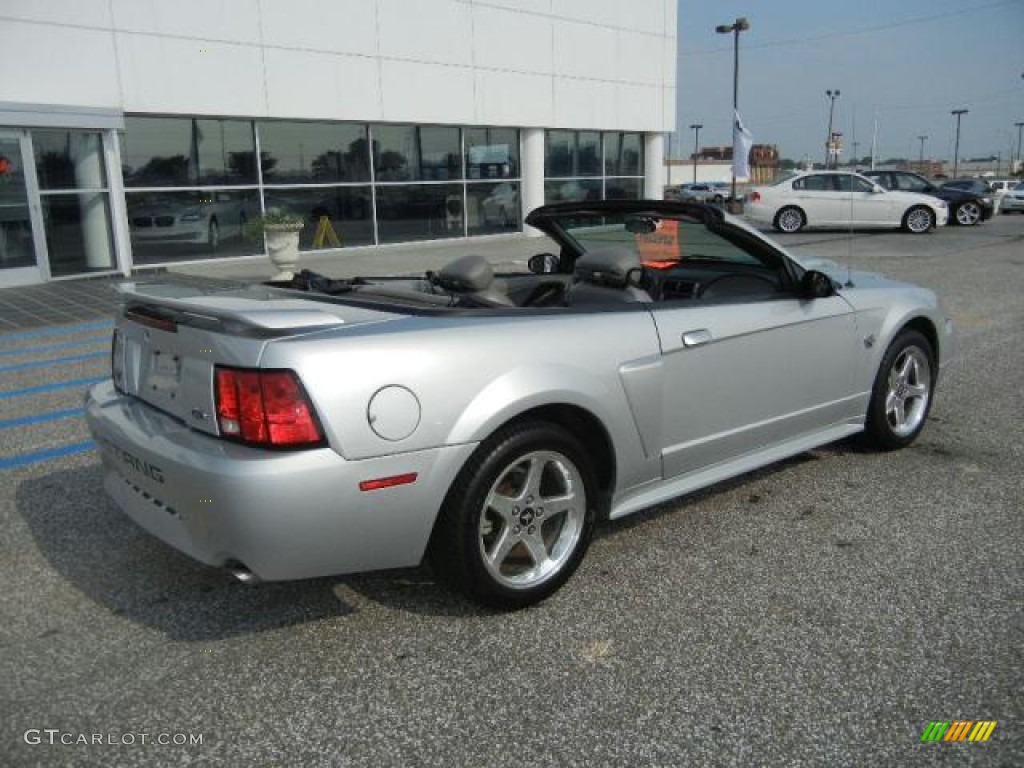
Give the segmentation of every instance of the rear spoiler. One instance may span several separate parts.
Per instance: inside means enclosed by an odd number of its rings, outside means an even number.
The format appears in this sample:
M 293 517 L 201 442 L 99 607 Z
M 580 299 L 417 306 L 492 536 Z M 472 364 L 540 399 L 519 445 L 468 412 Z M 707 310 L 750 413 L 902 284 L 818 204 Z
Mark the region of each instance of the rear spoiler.
M 319 330 L 344 325 L 345 320 L 331 309 L 330 305 L 314 308 L 309 307 L 321 303 L 309 297 L 296 298 L 291 292 L 260 285 L 211 289 L 183 284 L 126 282 L 114 286 L 120 297 L 123 314 L 136 322 L 170 331 L 180 324 L 239 334 L 261 336 L 276 336 L 297 331 Z

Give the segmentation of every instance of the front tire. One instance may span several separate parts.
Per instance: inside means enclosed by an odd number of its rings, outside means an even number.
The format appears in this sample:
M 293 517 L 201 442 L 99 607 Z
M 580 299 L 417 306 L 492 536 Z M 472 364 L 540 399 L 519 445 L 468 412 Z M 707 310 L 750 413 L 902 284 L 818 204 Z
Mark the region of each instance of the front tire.
M 778 231 L 789 234 L 799 232 L 806 224 L 806 218 L 803 212 L 798 208 L 794 206 L 786 206 L 777 213 L 774 222 L 774 226 Z
M 935 215 L 927 206 L 914 206 L 907 211 L 903 218 L 902 227 L 905 231 L 915 234 L 924 234 L 930 231 L 935 224 Z
M 594 529 L 597 488 L 590 462 L 581 444 L 562 428 L 542 422 L 530 422 L 504 427 L 479 446 L 453 484 L 432 534 L 428 555 L 436 573 L 444 583 L 484 605 L 513 610 L 537 603 L 554 593 L 567 581 L 583 559 Z
M 874 383 L 866 421 L 865 439 L 871 447 L 885 451 L 903 448 L 914 441 L 923 428 L 932 404 L 936 372 L 934 352 L 930 343 L 919 331 L 905 329 L 893 341 L 883 357 Z
M 982 213 L 980 206 L 976 202 L 968 201 L 957 206 L 955 213 L 955 219 L 957 224 L 961 226 L 972 226 L 976 225 L 981 221 Z

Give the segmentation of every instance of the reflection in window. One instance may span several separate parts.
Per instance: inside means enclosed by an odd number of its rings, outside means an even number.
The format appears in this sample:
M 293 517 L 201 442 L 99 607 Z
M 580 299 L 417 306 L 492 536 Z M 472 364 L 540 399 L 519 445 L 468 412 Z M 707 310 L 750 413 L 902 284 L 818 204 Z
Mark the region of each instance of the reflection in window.
M 37 176 L 40 188 L 44 190 L 67 189 L 105 189 L 106 185 L 101 136 L 99 132 L 89 132 L 58 130 L 32 130 L 32 136 Z
M 373 236 L 371 191 L 369 185 L 354 187 L 325 187 L 280 189 L 268 188 L 265 193 L 267 210 L 280 210 L 297 215 L 307 222 L 300 234 L 300 251 L 373 244 Z
M 184 192 L 127 192 L 126 199 L 129 229 L 135 261 L 144 264 L 259 253 L 263 244 L 244 239 L 244 227 L 248 220 L 260 212 L 257 190 L 210 189 Z
M 519 131 L 511 128 L 466 128 L 464 132 L 466 173 L 469 179 L 491 179 L 514 178 L 519 177 Z
M 292 184 L 303 183 L 364 182 L 370 178 L 367 130 L 365 125 L 300 122 L 266 121 L 258 123 L 263 179 L 267 184 L 282 183 Z
M 604 198 L 609 200 L 632 199 L 641 199 L 643 196 L 643 179 L 635 178 L 609 178 L 605 180 L 605 191 Z
M 520 204 L 520 186 L 518 182 L 505 182 L 492 184 L 471 184 L 467 186 L 467 204 L 466 208 L 469 234 L 491 234 L 504 232 L 517 231 L 521 229 L 522 214 Z
M 602 180 L 586 179 L 571 179 L 569 180 L 555 180 L 545 182 L 545 203 L 591 201 L 600 200 L 602 196 Z
M 43 213 L 51 274 L 55 277 L 92 271 L 106 271 L 114 268 L 114 262 L 107 192 L 102 192 L 45 194 L 40 197 Z
M 605 174 L 609 176 L 643 176 L 643 147 L 642 134 L 626 132 L 610 132 L 604 134 L 604 160 Z
M 463 184 L 441 184 L 437 185 L 418 185 L 384 186 L 377 189 L 378 232 L 381 243 L 443 238 L 462 236 L 465 224 L 464 219 Z
M 122 153 L 123 171 L 126 187 L 187 186 L 221 184 L 255 184 L 257 180 L 253 126 L 252 121 L 187 118 L 128 117 Z
M 373 127 L 374 168 L 377 181 L 448 180 L 462 178 L 459 143 L 459 129 L 454 127 L 377 125 Z
M 601 152 L 601 138 L 600 133 L 592 131 L 582 131 L 578 133 L 577 158 L 577 171 L 572 175 L 583 176 L 598 176 L 602 175 Z
M 546 132 L 545 139 L 546 144 L 545 159 L 545 175 L 549 177 L 571 176 L 575 175 L 574 170 L 575 144 L 575 131 L 551 130 Z

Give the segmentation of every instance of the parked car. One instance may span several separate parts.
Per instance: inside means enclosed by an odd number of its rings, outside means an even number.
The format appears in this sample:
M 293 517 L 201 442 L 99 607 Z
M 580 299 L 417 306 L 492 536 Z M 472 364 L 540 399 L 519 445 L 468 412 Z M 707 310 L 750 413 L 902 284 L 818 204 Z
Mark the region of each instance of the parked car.
M 892 171 L 872 170 L 862 174 L 889 190 L 898 190 L 934 196 L 945 201 L 950 211 L 948 223 L 966 226 L 973 226 L 992 217 L 995 209 L 994 201 L 991 195 L 982 195 L 970 190 L 946 186 L 937 186 L 918 174 L 906 171 Z
M 525 221 L 558 243 L 560 254 L 537 254 L 529 271 L 497 278 L 483 256 L 466 256 L 424 277 L 334 280 L 301 274 L 287 286 L 218 287 L 135 283 L 125 286 L 113 336 L 111 378 L 91 388 L 86 401 L 87 423 L 101 450 L 105 491 L 139 525 L 202 563 L 227 568 L 243 581 L 292 579 L 415 565 L 426 555 L 440 579 L 486 604 L 512 609 L 537 602 L 557 590 L 580 564 L 598 520 L 620 517 L 858 432 L 878 450 L 899 449 L 913 442 L 925 425 L 936 383 L 956 353 L 954 327 L 933 292 L 822 261 L 802 262 L 752 228 L 712 206 L 633 200 L 552 204 L 533 211 Z
M 139 244 L 152 243 L 180 243 L 203 244 L 211 251 L 217 251 L 223 239 L 241 237 L 248 217 L 259 213 L 259 209 L 252 198 L 244 193 L 228 190 L 217 190 L 190 193 L 172 192 L 145 193 L 129 196 L 128 220 L 133 241 Z
M 1013 212 L 1024 212 L 1024 182 L 1018 182 L 1016 186 L 1009 190 L 1002 200 L 1000 207 L 1001 212 L 1005 214 Z
M 684 202 L 713 203 L 722 203 L 728 195 L 728 189 L 724 190 L 720 187 L 711 183 L 696 183 L 694 184 L 682 185 L 680 189 L 680 200 Z
M 899 191 L 890 191 L 863 175 L 847 172 L 799 172 L 785 176 L 766 186 L 754 187 L 747 195 L 746 215 L 751 220 L 786 233 L 797 232 L 806 227 L 853 227 L 857 228 L 900 227 L 909 232 L 919 234 L 945 224 L 949 216 L 946 202 L 931 196 Z

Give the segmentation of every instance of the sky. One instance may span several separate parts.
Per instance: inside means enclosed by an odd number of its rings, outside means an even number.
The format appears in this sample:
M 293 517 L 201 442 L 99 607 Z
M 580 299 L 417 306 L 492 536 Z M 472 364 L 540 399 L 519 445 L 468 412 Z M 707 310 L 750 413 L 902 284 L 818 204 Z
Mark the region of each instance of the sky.
M 693 151 L 694 131 L 687 126 L 700 123 L 700 146 L 732 144 L 733 35 L 716 34 L 715 27 L 745 16 L 751 25 L 739 38 L 739 112 L 755 143 L 777 144 L 782 158 L 824 160 L 830 100 L 825 91 L 839 90 L 832 130 L 844 133 L 841 162 L 851 157 L 855 140 L 859 157 L 869 156 L 877 119 L 877 158 L 919 157 L 924 134 L 924 157 L 952 161 L 956 124 L 952 109 L 969 109 L 961 118 L 959 157 L 963 159 L 1001 154 L 1003 162 L 1017 149 L 1018 130 L 1014 123 L 1024 121 L 1024 0 L 679 0 L 677 67 L 677 132 L 672 138 L 672 156 L 688 158 Z

